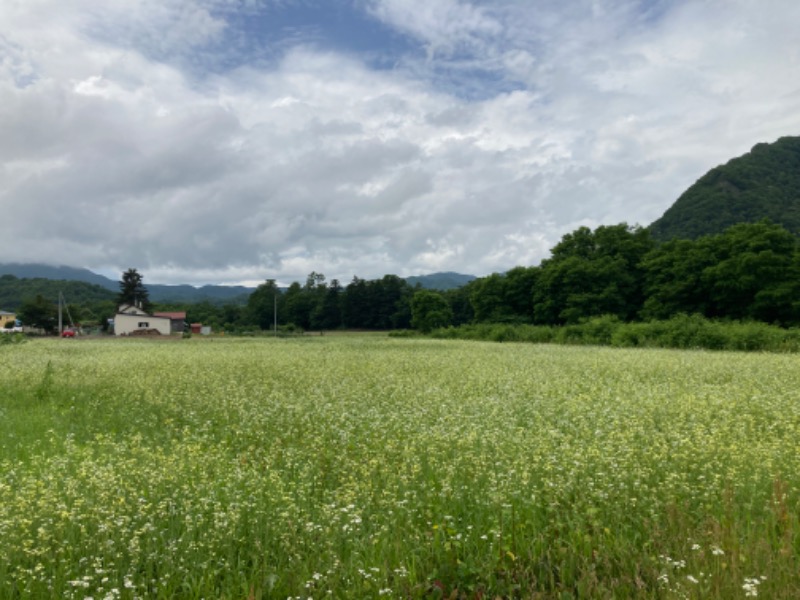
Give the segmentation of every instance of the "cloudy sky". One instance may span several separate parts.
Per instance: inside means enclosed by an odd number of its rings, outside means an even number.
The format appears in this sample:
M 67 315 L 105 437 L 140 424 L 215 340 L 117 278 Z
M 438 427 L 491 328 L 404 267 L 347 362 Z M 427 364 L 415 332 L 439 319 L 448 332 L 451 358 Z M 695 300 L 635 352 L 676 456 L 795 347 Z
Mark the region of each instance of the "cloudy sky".
M 562 235 L 582 225 L 652 223 L 691 184 L 713 166 L 748 151 L 754 144 L 800 133 L 800 2 L 793 0 L 102 0 L 0 0 L 0 262 L 39 262 L 84 267 L 112 276 L 136 266 L 149 283 L 225 283 L 303 280 L 312 270 L 340 280 L 451 271 L 481 275 L 540 262 Z

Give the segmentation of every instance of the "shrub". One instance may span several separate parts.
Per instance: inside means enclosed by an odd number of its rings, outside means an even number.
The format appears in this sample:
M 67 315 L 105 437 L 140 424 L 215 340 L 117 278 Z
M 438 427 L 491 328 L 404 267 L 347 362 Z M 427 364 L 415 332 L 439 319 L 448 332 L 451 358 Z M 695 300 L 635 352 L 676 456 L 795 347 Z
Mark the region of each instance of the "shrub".
M 27 341 L 27 337 L 22 333 L 3 333 L 0 336 L 0 345 L 4 345 L 19 344 L 23 343 Z
M 436 329 L 430 336 L 441 339 L 457 339 L 505 342 L 552 343 L 574 345 L 608 345 L 618 347 L 654 347 L 688 349 L 789 352 L 800 352 L 800 329 L 783 329 L 777 326 L 756 322 L 714 321 L 699 315 L 679 314 L 668 320 L 628 323 L 623 322 L 613 315 L 595 317 L 579 323 L 560 327 L 500 324 L 476 324 Z

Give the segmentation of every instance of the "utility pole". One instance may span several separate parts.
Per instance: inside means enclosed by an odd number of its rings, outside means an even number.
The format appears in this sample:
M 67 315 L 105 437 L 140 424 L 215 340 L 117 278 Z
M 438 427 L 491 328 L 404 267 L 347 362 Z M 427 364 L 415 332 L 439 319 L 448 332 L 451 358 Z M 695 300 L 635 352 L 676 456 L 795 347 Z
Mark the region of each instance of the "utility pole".
M 273 297 L 274 299 L 274 328 L 273 326 L 274 332 L 274 337 L 277 337 L 277 292 L 275 292 Z

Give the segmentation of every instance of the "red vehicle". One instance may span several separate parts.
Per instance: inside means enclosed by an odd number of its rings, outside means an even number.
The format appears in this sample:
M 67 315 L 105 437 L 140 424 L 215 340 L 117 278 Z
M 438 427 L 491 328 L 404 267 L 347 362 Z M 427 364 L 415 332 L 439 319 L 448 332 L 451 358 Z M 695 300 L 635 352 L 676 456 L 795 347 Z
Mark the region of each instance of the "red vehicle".
M 73 338 L 77 335 L 76 334 L 75 330 L 69 329 L 67 329 L 62 332 L 61 337 L 64 338 Z

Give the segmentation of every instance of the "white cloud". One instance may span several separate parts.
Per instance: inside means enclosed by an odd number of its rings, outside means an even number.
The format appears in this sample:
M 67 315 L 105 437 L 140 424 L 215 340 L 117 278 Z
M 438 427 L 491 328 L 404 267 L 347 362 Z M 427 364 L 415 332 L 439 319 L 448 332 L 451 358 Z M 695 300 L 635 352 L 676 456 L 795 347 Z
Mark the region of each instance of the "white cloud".
M 440 0 L 433 2 L 422 0 L 372 0 L 367 3 L 368 9 L 372 15 L 397 29 L 417 38 L 426 46 L 428 57 L 432 59 L 439 55 L 449 56 L 463 52 L 471 53 L 484 51 L 488 44 L 487 39 L 503 34 L 502 24 L 492 17 L 486 8 L 461 0 Z
M 0 206 L 15 221 L 0 240 L 3 261 L 67 263 L 107 271 L 137 266 L 151 282 L 229 282 L 273 277 L 289 283 L 314 269 L 341 280 L 446 269 L 479 275 L 541 260 L 564 233 L 585 224 L 652 222 L 703 172 L 760 142 L 798 133 L 800 114 L 800 42 L 791 25 L 800 21 L 800 6 L 790 1 L 770 0 L 768 8 L 746 1 L 662 2 L 658 13 L 644 11 L 638 3 L 607 0 L 576 2 L 370 0 L 362 4 L 371 16 L 415 42 L 424 52 L 402 56 L 394 70 L 376 71 L 354 53 L 296 45 L 268 66 L 239 57 L 236 70 L 203 69 L 225 59 L 224 42 L 239 35 L 227 19 L 235 11 L 256 11 L 267 4 L 229 0 L 107 1 L 0 3 Z

